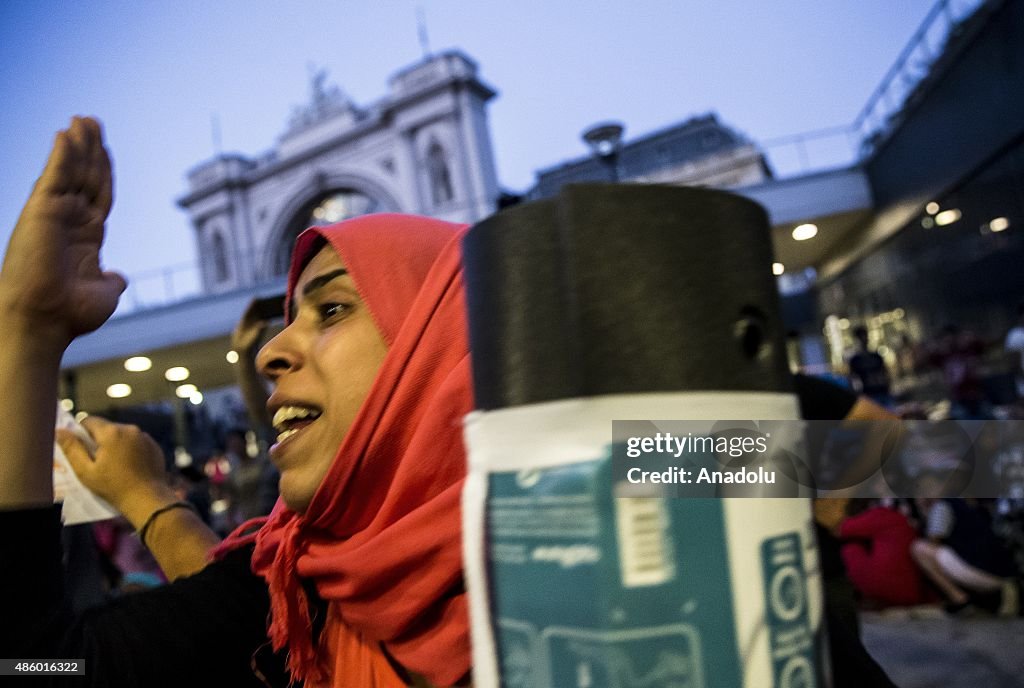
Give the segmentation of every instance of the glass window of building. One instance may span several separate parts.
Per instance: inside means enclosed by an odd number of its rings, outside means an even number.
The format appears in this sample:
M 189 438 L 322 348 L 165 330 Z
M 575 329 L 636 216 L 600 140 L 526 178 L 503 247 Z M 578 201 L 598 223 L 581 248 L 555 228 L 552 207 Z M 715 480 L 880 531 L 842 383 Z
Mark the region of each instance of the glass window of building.
M 432 140 L 427 150 L 427 168 L 430 180 L 432 199 L 435 206 L 452 200 L 454 196 L 449 169 L 443 147 L 436 140 Z

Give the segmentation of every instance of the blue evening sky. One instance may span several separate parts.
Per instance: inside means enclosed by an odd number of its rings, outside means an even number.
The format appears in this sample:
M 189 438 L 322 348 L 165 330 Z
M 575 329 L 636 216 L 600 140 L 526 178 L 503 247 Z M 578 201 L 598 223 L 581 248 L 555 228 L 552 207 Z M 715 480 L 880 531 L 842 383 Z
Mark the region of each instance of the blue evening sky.
M 71 2 L 48 0 L 5 0 L 0 6 L 0 236 L 4 244 L 56 132 L 73 113 L 98 115 L 105 123 L 117 177 L 115 208 L 109 221 L 105 264 L 129 274 L 195 260 L 193 240 L 185 215 L 173 202 L 185 189 L 184 172 L 214 153 L 210 118 L 219 118 L 223 151 L 255 155 L 273 146 L 293 107 L 308 101 L 310 63 L 328 69 L 328 83 L 340 85 L 358 104 L 383 96 L 389 75 L 421 58 L 415 8 L 423 6 L 433 51 L 459 47 L 479 63 L 483 79 L 500 92 L 490 106 L 490 124 L 500 183 L 519 191 L 531 186 L 534 171 L 586 153 L 578 134 L 594 121 L 613 118 L 625 122 L 627 139 L 710 110 L 756 141 L 851 122 L 934 3 L 930 0 L 615 0 L 352 0 L 277 2 L 218 0 Z

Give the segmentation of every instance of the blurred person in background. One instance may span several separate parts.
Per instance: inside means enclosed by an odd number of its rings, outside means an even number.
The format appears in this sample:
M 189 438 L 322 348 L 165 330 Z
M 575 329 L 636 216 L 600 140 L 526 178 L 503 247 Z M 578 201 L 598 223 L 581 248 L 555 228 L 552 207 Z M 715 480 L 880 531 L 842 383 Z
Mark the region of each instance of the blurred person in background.
M 908 333 L 902 333 L 899 338 L 899 343 L 896 349 L 896 358 L 897 376 L 902 380 L 913 379 L 918 372 L 919 362 L 919 358 L 918 347 Z
M 869 348 L 869 334 L 867 328 L 862 325 L 854 329 L 853 335 L 857 343 L 857 349 L 848 362 L 852 383 L 855 390 L 882 406 L 891 407 L 893 402 L 890 391 L 890 378 L 888 369 L 882 356 Z
M 94 537 L 99 551 L 109 563 L 110 584 L 111 590 L 119 592 L 136 592 L 163 584 L 167 581 L 155 559 L 140 541 L 130 523 L 122 517 L 103 521 L 93 524 Z
M 256 433 L 258 440 L 268 446 L 276 436 L 272 426 L 272 420 L 267 411 L 268 391 L 256 365 L 256 356 L 272 323 L 283 319 L 283 299 L 253 299 L 247 307 L 232 333 L 232 348 L 238 355 L 236 366 L 236 380 L 240 390 L 250 425 Z
M 957 324 L 949 324 L 944 327 L 937 341 L 929 348 L 928 360 L 931 365 L 942 370 L 951 405 L 949 417 L 956 420 L 986 419 L 991 417 L 991 410 L 986 400 L 979 371 L 980 358 L 985 349 L 984 343 L 971 332 L 963 330 Z
M 1018 399 L 1024 400 L 1024 301 L 1017 307 L 1017 324 L 1009 330 L 1004 342 L 1004 348 L 1007 352 L 1016 356 L 1015 367 L 1016 390 Z
M 884 505 L 879 500 L 855 499 L 849 502 L 845 516 L 839 524 L 838 535 L 842 542 L 842 556 L 850 579 L 866 603 L 872 607 L 909 606 L 921 604 L 927 600 L 920 572 L 911 555 L 911 546 L 917 537 L 916 531 L 906 516 L 897 509 Z
M 227 473 L 223 484 L 225 497 L 229 503 L 230 518 L 233 529 L 246 521 L 269 514 L 277 498 L 277 475 L 266 453 L 262 451 L 253 437 L 248 437 L 251 432 L 236 428 L 227 431 L 225 443 L 226 448 L 225 455 L 231 466 L 231 470 Z
M 945 610 L 954 614 L 970 612 L 974 606 L 990 612 L 1016 613 L 1019 605 L 1018 592 L 1013 576 L 1018 575 L 1012 556 L 993 530 L 993 516 L 986 503 L 975 499 L 934 498 L 922 497 L 917 500 L 925 521 L 924 537 L 917 539 L 911 546 L 911 554 L 930 582 L 934 584 L 946 599 Z
M 279 475 L 269 458 L 267 450 L 274 443 L 276 436 L 267 408 L 268 390 L 256 364 L 256 356 L 272 324 L 283 320 L 283 298 L 252 299 L 232 333 L 232 346 L 238 355 L 236 366 L 236 377 L 252 430 L 245 433 L 245 454 L 250 460 L 241 464 L 241 470 L 228 481 L 235 522 L 239 524 L 249 519 L 269 514 L 277 499 Z

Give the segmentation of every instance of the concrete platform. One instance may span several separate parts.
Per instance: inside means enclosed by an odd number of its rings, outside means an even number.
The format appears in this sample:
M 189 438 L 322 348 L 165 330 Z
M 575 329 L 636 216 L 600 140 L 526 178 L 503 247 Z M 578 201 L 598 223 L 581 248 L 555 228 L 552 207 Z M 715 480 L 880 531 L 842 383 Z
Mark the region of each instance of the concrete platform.
M 927 610 L 910 610 L 862 614 L 862 639 L 868 650 L 899 688 L 1024 688 L 1024 619 L 983 617 L 967 618 L 950 618 L 937 609 Z

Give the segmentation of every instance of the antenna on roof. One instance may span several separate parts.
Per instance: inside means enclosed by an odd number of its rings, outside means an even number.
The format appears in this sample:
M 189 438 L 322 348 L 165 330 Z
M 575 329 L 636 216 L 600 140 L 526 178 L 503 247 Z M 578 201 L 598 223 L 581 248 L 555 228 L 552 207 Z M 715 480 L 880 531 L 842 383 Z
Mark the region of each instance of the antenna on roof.
M 219 157 L 222 153 L 221 129 L 218 115 L 215 113 L 211 113 L 211 133 L 215 156 Z
M 429 39 L 427 29 L 425 13 L 424 9 L 422 5 L 418 5 L 416 10 L 417 18 L 417 28 L 419 41 L 423 55 L 424 61 L 430 57 L 430 52 Z

